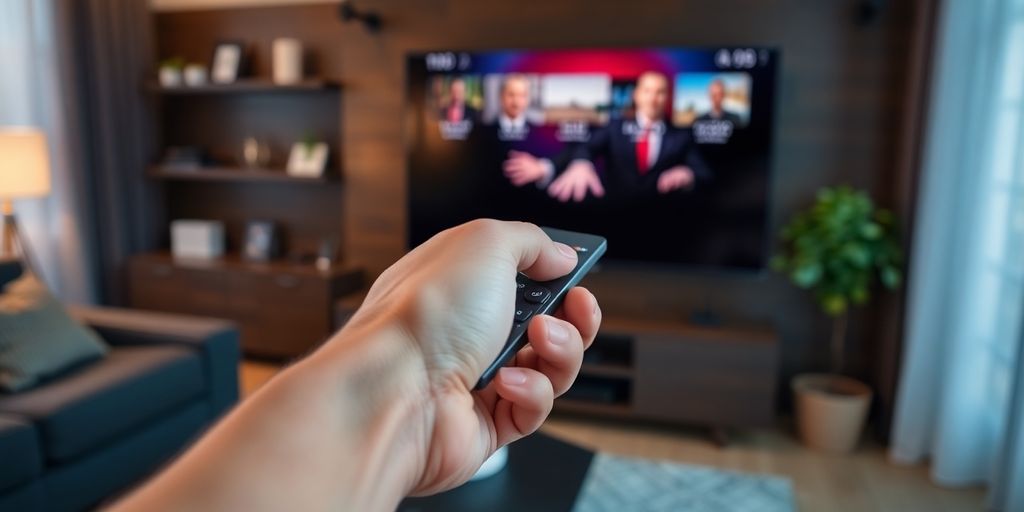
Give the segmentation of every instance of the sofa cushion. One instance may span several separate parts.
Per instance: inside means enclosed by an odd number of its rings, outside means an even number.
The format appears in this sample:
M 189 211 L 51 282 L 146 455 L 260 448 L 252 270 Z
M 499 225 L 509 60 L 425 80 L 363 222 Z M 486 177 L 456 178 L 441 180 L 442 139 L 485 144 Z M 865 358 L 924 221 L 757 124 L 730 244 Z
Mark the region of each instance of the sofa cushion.
M 36 384 L 42 379 L 56 375 L 75 365 L 96 359 L 106 353 L 108 349 L 101 339 L 90 329 L 81 325 L 69 316 L 59 302 L 50 294 L 45 285 L 30 272 L 26 272 L 18 278 L 6 283 L 0 296 L 0 391 L 14 392 L 24 390 Z
M 198 353 L 186 348 L 174 346 L 116 347 L 104 359 L 32 390 L 12 395 L 0 395 L 0 411 L 21 415 L 33 419 L 41 436 L 43 450 L 47 459 L 56 462 L 64 461 L 114 440 L 202 394 L 206 388 L 202 362 Z
M 29 481 L 41 474 L 43 467 L 43 459 L 36 430 L 31 423 L 25 419 L 10 415 L 0 414 L 0 454 L 2 454 L 2 463 L 0 463 L 0 492 L 7 490 Z

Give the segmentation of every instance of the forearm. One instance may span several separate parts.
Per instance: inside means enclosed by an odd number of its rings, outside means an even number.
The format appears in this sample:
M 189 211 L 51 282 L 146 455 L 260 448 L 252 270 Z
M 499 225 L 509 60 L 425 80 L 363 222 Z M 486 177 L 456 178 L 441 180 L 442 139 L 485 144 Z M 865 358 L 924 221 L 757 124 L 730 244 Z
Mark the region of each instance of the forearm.
M 168 470 L 118 506 L 117 510 L 393 510 L 399 501 L 416 483 L 417 458 L 429 439 L 432 411 L 420 382 L 425 382 L 422 359 L 397 329 L 387 326 L 370 325 L 342 332 L 311 357 L 287 369 L 234 411 Z

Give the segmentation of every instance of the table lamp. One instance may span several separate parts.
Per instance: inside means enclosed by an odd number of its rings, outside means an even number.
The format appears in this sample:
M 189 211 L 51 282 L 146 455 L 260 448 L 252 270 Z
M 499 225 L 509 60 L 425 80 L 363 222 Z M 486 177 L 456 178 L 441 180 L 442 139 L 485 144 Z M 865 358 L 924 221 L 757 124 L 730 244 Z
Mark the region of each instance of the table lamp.
M 0 258 L 9 259 L 21 256 L 24 267 L 34 269 L 33 260 L 28 242 L 19 233 L 12 200 L 21 198 L 40 197 L 47 195 L 50 190 L 50 175 L 48 151 L 44 133 L 38 129 L 19 127 L 0 127 L 0 197 L 3 219 L 3 229 L 0 238 Z

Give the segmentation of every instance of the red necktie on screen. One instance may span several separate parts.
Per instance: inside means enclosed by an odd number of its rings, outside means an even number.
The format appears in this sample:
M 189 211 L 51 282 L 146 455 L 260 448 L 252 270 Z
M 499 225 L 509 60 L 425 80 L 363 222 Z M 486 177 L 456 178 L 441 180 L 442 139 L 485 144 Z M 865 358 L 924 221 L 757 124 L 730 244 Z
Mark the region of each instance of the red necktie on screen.
M 650 127 L 648 126 L 641 131 L 640 135 L 636 141 L 636 148 L 638 169 L 641 176 L 645 175 L 649 169 L 649 143 Z
M 457 104 L 453 104 L 449 107 L 447 115 L 448 121 L 453 122 L 457 122 L 462 120 L 462 114 L 461 109 Z

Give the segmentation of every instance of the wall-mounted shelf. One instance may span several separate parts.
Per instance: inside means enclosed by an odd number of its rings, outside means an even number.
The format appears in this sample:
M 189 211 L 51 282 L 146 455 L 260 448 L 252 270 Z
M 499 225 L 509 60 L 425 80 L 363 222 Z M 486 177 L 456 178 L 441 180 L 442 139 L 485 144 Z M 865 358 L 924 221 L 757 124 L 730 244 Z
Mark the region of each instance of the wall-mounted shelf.
M 221 94 L 254 93 L 309 92 L 321 92 L 337 90 L 342 86 L 335 81 L 320 79 L 311 79 L 299 83 L 287 85 L 280 85 L 265 79 L 245 79 L 229 84 L 207 84 L 199 86 L 189 86 L 185 85 L 172 87 L 165 87 L 156 82 L 147 82 L 145 87 L 148 92 L 166 95 L 198 95 Z
M 338 181 L 337 175 L 327 173 L 319 177 L 302 177 L 289 175 L 284 170 L 270 169 L 258 169 L 223 167 L 204 167 L 193 170 L 186 170 L 176 169 L 159 166 L 152 166 L 148 172 L 149 176 L 156 179 L 188 181 L 246 182 L 278 182 L 314 184 Z
M 313 264 L 299 263 L 290 261 L 286 259 L 276 259 L 264 262 L 246 260 L 236 253 L 230 253 L 218 258 L 211 259 L 193 258 L 177 258 L 168 251 L 156 251 L 148 253 L 139 253 L 134 256 L 133 261 L 145 263 L 152 266 L 166 266 L 175 268 L 214 271 L 242 271 L 254 274 L 287 275 L 328 279 L 340 277 L 349 277 L 357 272 L 362 280 L 362 268 L 357 265 L 345 263 L 337 263 L 328 269 L 324 270 L 317 269 Z

